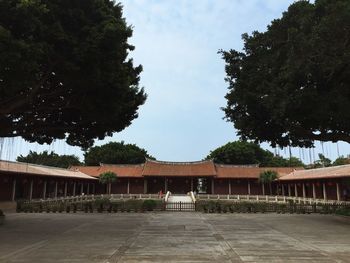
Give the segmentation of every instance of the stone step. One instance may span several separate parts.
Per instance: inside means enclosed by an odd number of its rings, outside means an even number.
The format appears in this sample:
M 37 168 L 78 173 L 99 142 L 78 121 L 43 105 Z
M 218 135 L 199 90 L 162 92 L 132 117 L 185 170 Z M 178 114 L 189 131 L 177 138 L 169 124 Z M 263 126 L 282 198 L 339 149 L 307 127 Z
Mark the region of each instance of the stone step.
M 192 203 L 192 201 L 191 197 L 186 195 L 181 195 L 183 196 L 171 196 L 168 198 L 168 202 L 179 202 L 188 203 Z

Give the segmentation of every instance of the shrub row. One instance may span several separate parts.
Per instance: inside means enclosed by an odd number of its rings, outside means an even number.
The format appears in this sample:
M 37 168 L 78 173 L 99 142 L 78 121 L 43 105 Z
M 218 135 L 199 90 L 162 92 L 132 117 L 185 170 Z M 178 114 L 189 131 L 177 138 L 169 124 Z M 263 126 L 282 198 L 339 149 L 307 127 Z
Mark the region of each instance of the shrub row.
M 210 200 L 201 200 L 196 202 L 196 211 L 199 211 L 207 213 L 269 213 L 290 213 L 305 214 L 314 213 L 329 214 L 338 213 L 339 209 L 344 209 L 344 207 L 336 204 L 312 204 L 314 205 L 306 204 L 299 204 L 294 202 L 284 203 L 258 202 L 238 201 L 230 201 L 220 200 L 216 201 Z M 348 207 L 345 211 L 350 211 Z
M 340 208 L 336 210 L 336 214 L 340 215 L 349 216 L 350 216 L 350 207 L 344 207 Z
M 41 202 L 17 202 L 17 212 L 23 212 L 38 213 L 45 212 L 49 213 L 51 212 L 55 213 L 58 212 L 60 213 L 65 212 L 67 213 L 81 211 L 88 213 L 99 212 L 99 213 L 106 212 L 133 212 L 156 211 L 162 210 L 164 206 L 161 200 L 154 200 L 150 199 L 144 200 L 112 200 L 105 198 L 103 199 L 98 199 L 91 201 L 71 202 L 67 202 L 60 200 L 53 202 L 52 201 L 48 202 L 43 201 Z

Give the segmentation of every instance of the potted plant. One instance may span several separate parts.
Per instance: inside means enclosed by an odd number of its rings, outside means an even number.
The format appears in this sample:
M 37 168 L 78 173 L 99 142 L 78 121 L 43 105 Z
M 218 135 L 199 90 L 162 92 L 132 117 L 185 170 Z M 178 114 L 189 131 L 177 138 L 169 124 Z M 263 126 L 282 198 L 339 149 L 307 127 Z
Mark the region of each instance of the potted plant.
M 4 222 L 5 218 L 5 216 L 2 210 L 0 210 L 0 224 L 1 226 Z

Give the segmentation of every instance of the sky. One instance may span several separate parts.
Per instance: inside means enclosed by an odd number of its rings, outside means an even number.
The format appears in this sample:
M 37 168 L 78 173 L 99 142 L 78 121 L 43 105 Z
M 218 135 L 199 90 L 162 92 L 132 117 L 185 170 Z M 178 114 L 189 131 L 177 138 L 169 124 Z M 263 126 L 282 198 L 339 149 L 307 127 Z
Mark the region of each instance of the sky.
M 226 50 L 232 49 L 241 50 L 243 45 L 241 35 L 255 30 L 264 31 L 272 20 L 280 17 L 293 1 L 289 0 L 122 0 L 125 20 L 133 27 L 133 36 L 129 42 L 135 46 L 135 50 L 130 54 L 136 65 L 142 64 L 143 70 L 140 83 L 148 95 L 146 103 L 138 110 L 139 117 L 123 131 L 101 141 L 97 141 L 94 145 L 100 145 L 112 141 L 123 141 L 127 143 L 134 143 L 143 148 L 159 160 L 174 161 L 194 161 L 203 159 L 215 148 L 238 139 L 233 124 L 225 121 L 223 112 L 220 108 L 226 105 L 225 95 L 229 86 L 225 82 L 224 62 L 217 52 L 221 49 Z M 41 145 L 25 142 L 21 139 L 7 139 L 2 144 L 1 158 L 13 160 L 20 154 L 25 155 L 30 151 L 52 150 L 60 154 L 75 154 L 83 161 L 83 152 L 77 147 L 72 147 L 61 141 L 57 141 L 50 145 Z M 292 149 L 292 154 L 307 163 L 317 159 L 317 153 L 323 153 L 333 160 L 340 155 L 347 155 L 350 151 L 350 145 L 342 142 L 336 144 L 326 143 L 322 146 L 318 142 L 315 150 Z M 265 143 L 262 147 L 289 157 L 289 150 L 274 150 Z

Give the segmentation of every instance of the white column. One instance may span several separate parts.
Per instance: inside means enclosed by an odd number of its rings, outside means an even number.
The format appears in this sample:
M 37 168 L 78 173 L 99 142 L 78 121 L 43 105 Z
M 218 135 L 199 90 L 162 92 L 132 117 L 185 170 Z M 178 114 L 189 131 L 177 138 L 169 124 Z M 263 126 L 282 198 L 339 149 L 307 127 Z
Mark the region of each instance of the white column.
M 291 186 L 288 182 L 288 196 L 291 196 Z
M 73 187 L 73 196 L 77 195 L 76 194 L 76 182 L 74 182 Z
M 316 199 L 316 192 L 315 183 L 312 183 L 312 184 L 313 198 Z
M 340 183 L 336 183 L 337 198 L 338 201 L 341 201 L 340 189 L 339 184 Z
M 130 180 L 128 177 L 127 186 L 127 194 L 130 194 Z
M 31 180 L 30 182 L 29 197 L 30 202 L 32 200 L 33 188 L 33 180 Z
M 47 182 L 45 179 L 43 189 L 43 199 L 46 199 L 47 186 Z
M 211 190 L 212 193 L 210 194 L 214 194 L 214 178 L 212 178 L 212 182 L 211 186 L 212 190 L 211 188 L 212 192 Z
M 306 198 L 306 194 L 305 185 L 303 182 L 302 186 L 303 198 Z
M 144 194 L 147 194 L 147 180 L 148 179 L 144 178 Z
M 58 186 L 57 180 L 55 183 L 55 188 L 54 197 L 57 198 Z
M 194 188 L 193 182 L 193 178 L 192 176 L 190 180 L 192 180 L 190 182 L 191 186 L 191 190 L 193 193 L 193 186 Z
M 229 179 L 229 195 L 233 194 L 232 193 L 231 183 L 231 179 Z
M 64 197 L 67 197 L 67 182 L 65 182 L 64 191 Z
M 16 179 L 13 180 L 12 193 L 12 201 L 15 201 L 16 193 Z
M 323 196 L 324 200 L 327 200 L 327 194 L 326 189 L 326 185 L 327 184 L 323 183 Z
M 251 193 L 251 187 L 249 179 L 248 181 L 248 195 L 252 194 Z
M 294 187 L 295 197 L 298 197 L 298 192 L 297 185 L 295 182 Z
M 266 184 L 262 183 L 262 194 L 265 195 L 265 185 Z

